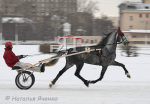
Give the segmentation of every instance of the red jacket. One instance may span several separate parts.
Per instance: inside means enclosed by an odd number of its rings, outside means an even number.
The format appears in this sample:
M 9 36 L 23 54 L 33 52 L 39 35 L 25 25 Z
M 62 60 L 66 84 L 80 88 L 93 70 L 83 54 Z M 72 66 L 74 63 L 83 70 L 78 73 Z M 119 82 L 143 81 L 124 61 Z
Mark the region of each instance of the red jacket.
M 3 57 L 5 61 L 5 64 L 6 62 L 7 66 L 12 67 L 19 61 L 18 56 L 15 55 L 11 50 L 12 49 L 9 49 L 5 48 L 5 51 Z

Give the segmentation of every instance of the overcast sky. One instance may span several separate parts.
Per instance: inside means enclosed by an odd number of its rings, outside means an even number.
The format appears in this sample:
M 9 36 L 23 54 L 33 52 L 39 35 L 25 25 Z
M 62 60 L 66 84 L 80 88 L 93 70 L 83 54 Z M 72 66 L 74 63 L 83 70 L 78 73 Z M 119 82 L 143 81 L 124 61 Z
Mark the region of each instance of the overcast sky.
M 100 3 L 98 4 L 100 9 L 100 13 L 95 14 L 98 16 L 96 17 L 98 17 L 102 15 L 113 16 L 114 17 L 115 16 L 119 16 L 119 12 L 118 5 L 123 2 L 127 1 L 134 2 L 141 2 L 141 0 L 94 0 L 92 1 L 97 1 Z

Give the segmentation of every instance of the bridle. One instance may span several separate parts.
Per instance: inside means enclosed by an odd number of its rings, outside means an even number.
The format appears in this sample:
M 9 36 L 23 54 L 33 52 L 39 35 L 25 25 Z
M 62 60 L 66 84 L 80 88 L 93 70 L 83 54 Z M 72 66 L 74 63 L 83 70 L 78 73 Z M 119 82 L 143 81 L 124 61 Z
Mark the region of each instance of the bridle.
M 120 42 L 117 43 L 120 44 L 124 42 L 125 42 L 126 38 L 123 34 L 122 36 L 121 35 L 122 41 Z M 120 33 L 122 34 L 124 33 Z
M 119 34 L 117 34 L 116 39 L 117 41 L 114 43 L 109 44 L 101 45 L 102 47 L 101 48 L 104 46 L 108 45 L 119 44 L 123 43 L 126 39 L 126 37 L 124 35 L 120 34 L 122 42 L 121 40 L 121 42 L 117 42 L 118 40 L 118 38 Z M 99 54 L 103 51 L 102 50 L 98 52 L 100 53 Z M 96 47 L 98 47 L 97 45 L 95 48 L 95 52 L 96 51 Z
M 117 42 L 109 44 L 104 45 L 106 46 L 107 45 L 120 44 L 124 42 L 126 40 L 125 36 L 120 37 L 122 38 L 122 41 L 121 42 Z M 118 35 L 119 35 L 119 34 L 118 33 Z M 118 37 L 117 36 L 117 38 L 118 38 Z

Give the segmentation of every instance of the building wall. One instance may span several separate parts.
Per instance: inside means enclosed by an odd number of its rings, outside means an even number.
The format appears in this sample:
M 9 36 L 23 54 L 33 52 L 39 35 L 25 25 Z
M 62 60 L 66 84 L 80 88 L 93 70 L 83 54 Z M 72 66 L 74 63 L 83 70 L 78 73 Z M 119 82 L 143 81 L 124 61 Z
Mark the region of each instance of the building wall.
M 143 3 L 136 3 L 126 2 L 119 5 L 120 13 L 120 24 L 121 28 L 124 32 L 130 42 L 130 43 L 137 44 L 144 44 L 142 43 L 146 44 L 150 43 L 150 32 L 146 32 L 146 30 L 149 31 L 150 29 L 150 0 L 143 0 Z M 141 32 L 140 32 L 137 30 L 141 30 Z M 134 33 L 133 31 L 134 29 Z
M 17 8 L 19 4 L 20 6 L 21 7 L 27 8 L 27 5 L 29 10 L 30 10 L 30 14 L 33 19 L 41 21 L 43 20 L 43 16 L 50 16 L 56 14 L 57 11 L 57 14 L 64 16 L 68 14 L 69 13 L 73 13 L 77 12 L 77 0 L 2 0 L 1 5 L 0 3 L 0 7 L 2 8 L 3 15 L 8 16 L 25 16 L 22 14 L 24 14 L 29 11 L 24 10 L 24 11 L 19 10 L 21 11 L 18 14 L 17 11 L 19 8 Z M 25 4 L 26 2 L 26 6 Z
M 120 17 L 121 17 L 120 20 L 122 30 L 127 31 L 128 31 L 132 29 L 146 30 L 150 30 L 150 11 L 122 11 Z M 142 17 L 139 16 L 142 15 Z
M 142 0 L 143 3 L 150 3 L 150 0 Z

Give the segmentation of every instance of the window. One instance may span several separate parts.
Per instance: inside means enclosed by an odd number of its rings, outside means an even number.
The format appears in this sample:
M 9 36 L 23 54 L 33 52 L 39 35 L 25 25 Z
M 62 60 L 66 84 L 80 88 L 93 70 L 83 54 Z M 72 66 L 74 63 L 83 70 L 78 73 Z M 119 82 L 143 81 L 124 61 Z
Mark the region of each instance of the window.
M 43 16 L 46 14 L 43 12 L 40 14 Z
M 130 21 L 133 21 L 133 16 L 131 16 L 129 17 Z
M 42 19 L 40 17 L 36 17 L 38 18 L 36 19 L 40 21 Z
M 33 3 L 32 6 L 32 8 L 35 8 L 36 4 Z
M 91 40 L 91 44 L 95 43 L 94 42 L 94 40 Z
M 130 9 L 135 9 L 137 7 L 130 5 L 127 7 Z
M 86 39 L 86 43 L 89 43 L 89 41 L 90 40 Z
M 145 24 L 149 24 L 149 21 L 146 21 Z
M 40 16 L 40 13 L 37 13 L 38 16 Z
M 66 8 L 62 9 L 65 11 L 63 12 L 67 12 L 68 9 Z
M 149 9 L 149 6 L 145 6 L 145 9 Z
M 59 4 L 57 3 L 55 5 L 57 9 L 59 6 Z
M 95 43 L 97 43 L 97 40 L 95 40 Z
M 133 26 L 129 26 L 130 31 L 132 28 L 133 30 Z
M 134 35 L 131 37 L 135 38 L 138 37 Z
M 67 7 L 67 4 L 62 5 L 65 7 Z
M 41 4 L 41 8 L 44 8 L 45 6 L 45 4 Z
M 84 39 L 82 39 L 82 43 L 84 43 Z
M 142 14 L 139 14 L 139 17 L 142 18 Z
M 146 18 L 149 18 L 149 14 L 146 14 Z
M 142 25 L 143 23 L 143 21 L 139 21 L 139 25 Z

